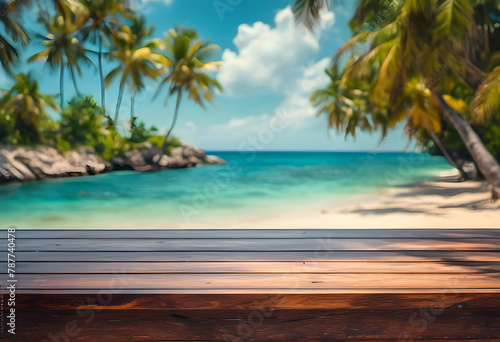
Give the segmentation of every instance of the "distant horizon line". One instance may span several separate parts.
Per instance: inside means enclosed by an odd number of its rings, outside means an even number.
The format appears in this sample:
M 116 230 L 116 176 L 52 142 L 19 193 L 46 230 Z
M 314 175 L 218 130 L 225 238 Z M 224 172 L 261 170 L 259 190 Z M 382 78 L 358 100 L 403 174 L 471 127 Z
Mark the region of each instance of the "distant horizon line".
M 336 151 L 322 150 L 231 150 L 207 149 L 206 152 L 209 153 L 218 153 L 222 152 L 225 153 L 239 153 L 243 154 L 254 153 L 361 153 L 366 154 L 364 153 L 375 154 L 392 154 L 396 153 L 413 154 L 428 153 L 426 152 L 420 152 L 412 151 L 414 152 L 396 151 L 383 151 L 365 150 L 367 151 L 361 150 L 362 151 L 356 150 L 346 150 L 344 151 L 340 150 Z

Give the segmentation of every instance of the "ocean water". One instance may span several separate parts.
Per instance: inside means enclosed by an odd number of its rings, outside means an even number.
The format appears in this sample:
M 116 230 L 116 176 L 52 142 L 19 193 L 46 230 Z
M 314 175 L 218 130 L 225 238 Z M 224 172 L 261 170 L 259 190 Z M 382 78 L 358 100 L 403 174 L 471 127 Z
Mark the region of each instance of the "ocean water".
M 274 152 L 258 153 L 218 152 L 214 154 L 226 160 L 228 165 L 206 166 L 183 170 L 171 170 L 151 173 L 117 172 L 91 177 L 61 179 L 30 183 L 0 186 L 0 227 L 13 226 L 23 228 L 182 228 L 192 227 L 219 228 L 252 218 L 279 215 L 327 203 L 329 207 L 337 205 L 354 196 L 376 192 L 381 188 L 404 185 L 431 179 L 452 168 L 444 158 L 412 153 L 350 153 Z

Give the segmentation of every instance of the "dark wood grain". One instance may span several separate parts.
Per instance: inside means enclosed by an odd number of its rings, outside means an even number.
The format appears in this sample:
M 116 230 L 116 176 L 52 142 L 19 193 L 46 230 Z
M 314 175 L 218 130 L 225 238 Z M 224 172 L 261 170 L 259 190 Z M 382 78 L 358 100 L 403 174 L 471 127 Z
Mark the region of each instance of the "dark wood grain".
M 289 294 L 221 294 L 170 294 L 166 295 L 154 294 L 116 294 L 105 304 L 99 302 L 96 295 L 92 296 L 85 294 L 53 294 L 49 296 L 45 296 L 38 294 L 23 294 L 19 295 L 18 309 L 25 311 L 44 310 L 140 310 L 146 309 L 159 310 L 210 310 L 214 309 L 223 310 L 257 310 L 262 307 L 262 303 L 267 303 L 271 302 L 276 310 L 312 310 L 323 309 L 327 310 L 342 309 L 373 310 L 387 310 L 397 308 L 402 310 L 417 309 L 439 305 L 446 308 L 493 309 L 500 308 L 500 298 L 499 294 L 483 293 L 463 293 L 449 289 L 440 293 L 428 294 L 417 294 L 413 293 L 401 294 L 392 293 L 388 294 Z
M 481 310 L 448 308 L 435 315 L 430 316 L 430 308 L 421 313 L 417 310 L 321 310 L 276 310 L 268 307 L 258 311 L 236 310 L 192 310 L 188 311 L 166 310 L 149 310 L 79 311 L 80 315 L 73 310 L 26 312 L 18 318 L 20 326 L 30 326 L 16 337 L 23 341 L 43 341 L 49 334 L 58 335 L 65 333 L 67 323 L 78 329 L 73 340 L 84 341 L 194 341 L 198 340 L 213 341 L 305 341 L 311 340 L 330 341 L 342 339 L 354 340 L 375 339 L 390 339 L 404 341 L 415 339 L 434 339 L 443 341 L 447 339 L 461 339 L 498 338 L 500 334 L 500 309 L 485 309 Z
M 441 230 L 143 230 L 139 231 L 53 230 L 21 230 L 16 233 L 17 320 L 18 334 L 1 340 L 26 342 L 35 341 L 131 342 L 140 341 L 255 341 L 259 342 L 290 341 L 500 341 L 500 230 Z M 0 252 L 0 268 L 5 269 L 6 252 Z M 68 323 L 78 332 L 75 336 L 68 336 Z M 6 250 L 5 239 L 1 239 L 0 250 Z M 250 325 L 251 333 L 243 332 Z

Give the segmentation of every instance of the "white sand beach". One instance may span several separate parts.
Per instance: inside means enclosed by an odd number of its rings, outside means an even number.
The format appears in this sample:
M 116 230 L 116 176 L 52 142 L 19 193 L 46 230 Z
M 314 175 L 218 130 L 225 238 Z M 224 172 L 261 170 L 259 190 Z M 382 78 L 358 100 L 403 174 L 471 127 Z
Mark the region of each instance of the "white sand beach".
M 377 193 L 353 198 L 341 205 L 337 203 L 331 205 L 326 203 L 317 209 L 252 220 L 235 224 L 227 228 L 272 228 L 276 229 L 309 228 L 407 228 L 500 228 L 500 201 L 492 203 L 488 186 L 485 182 L 472 181 L 464 182 L 459 182 L 456 176 L 447 176 L 414 185 L 382 189 Z

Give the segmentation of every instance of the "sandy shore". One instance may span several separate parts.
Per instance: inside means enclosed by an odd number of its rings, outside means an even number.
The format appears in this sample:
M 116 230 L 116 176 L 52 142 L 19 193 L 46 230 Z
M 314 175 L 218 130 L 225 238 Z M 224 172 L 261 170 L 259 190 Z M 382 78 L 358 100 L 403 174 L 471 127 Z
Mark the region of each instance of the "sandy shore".
M 230 228 L 272 228 L 276 229 L 311 228 L 500 228 L 500 200 L 496 203 L 491 203 L 488 185 L 483 182 L 458 182 L 456 176 L 439 177 L 435 180 L 414 185 L 384 189 L 375 194 L 367 195 L 353 198 L 341 204 L 337 203 L 323 204 L 319 208 L 302 212 L 291 213 L 232 224 Z

